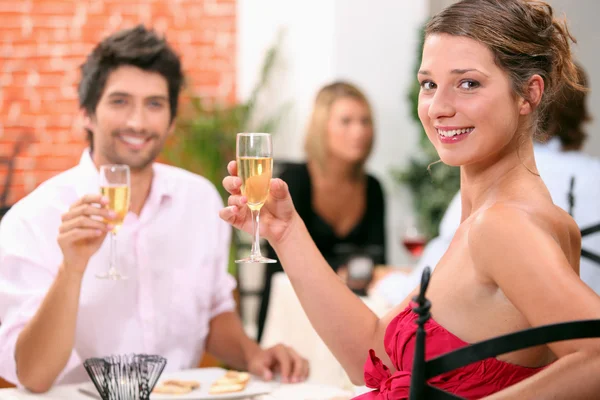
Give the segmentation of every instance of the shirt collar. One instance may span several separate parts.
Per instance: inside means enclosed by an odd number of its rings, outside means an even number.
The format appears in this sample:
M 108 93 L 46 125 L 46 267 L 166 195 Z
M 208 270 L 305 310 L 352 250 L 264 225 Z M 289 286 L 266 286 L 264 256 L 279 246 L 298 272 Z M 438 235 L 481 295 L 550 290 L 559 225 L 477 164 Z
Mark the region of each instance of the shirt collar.
M 99 172 L 91 157 L 90 149 L 86 148 L 82 154 L 78 166 L 80 174 L 80 183 L 76 188 L 78 197 L 82 197 L 86 194 L 99 192 Z M 158 198 L 161 202 L 168 198 L 172 198 L 172 182 L 168 179 L 167 172 L 162 164 L 157 163 L 153 163 L 153 170 L 154 174 L 149 198 Z

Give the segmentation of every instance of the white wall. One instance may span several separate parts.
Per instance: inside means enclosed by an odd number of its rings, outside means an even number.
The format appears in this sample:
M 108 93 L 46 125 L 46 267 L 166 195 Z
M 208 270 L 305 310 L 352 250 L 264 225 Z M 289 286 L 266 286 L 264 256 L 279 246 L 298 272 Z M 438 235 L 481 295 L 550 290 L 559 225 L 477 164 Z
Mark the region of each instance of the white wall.
M 280 50 L 279 60 L 268 91 L 261 102 L 261 111 L 267 116 L 288 102 L 292 107 L 286 114 L 286 118 L 281 125 L 274 142 L 276 157 L 290 159 L 299 159 L 302 155 L 302 134 L 304 127 L 305 117 L 309 111 L 315 88 L 321 85 L 333 76 L 332 66 L 333 62 L 334 2 L 330 0 L 321 1 L 317 0 L 300 1 L 272 0 L 241 0 L 237 2 L 238 12 L 238 55 L 237 66 L 238 98 L 246 99 L 256 82 L 263 62 L 266 50 L 274 44 L 281 31 L 284 35 Z
M 413 79 L 418 29 L 428 16 L 427 1 L 369 0 L 238 0 L 238 96 L 242 99 L 247 97 L 257 77 L 265 50 L 274 40 L 279 28 L 285 28 L 286 32 L 276 76 L 269 92 L 262 101 L 264 113 L 289 100 L 292 107 L 276 133 L 275 142 L 275 157 L 297 160 L 303 159 L 303 142 L 305 125 L 317 90 L 326 83 L 341 78 L 352 81 L 364 90 L 372 103 L 377 131 L 376 144 L 368 166 L 370 171 L 381 180 L 388 196 L 388 233 L 389 260 L 391 264 L 400 265 L 406 263 L 408 259 L 398 240 L 398 225 L 405 215 L 411 213 L 411 204 L 407 189 L 397 187 L 389 177 L 391 167 L 404 166 L 417 148 L 418 128 L 411 119 L 407 99 L 407 86 Z

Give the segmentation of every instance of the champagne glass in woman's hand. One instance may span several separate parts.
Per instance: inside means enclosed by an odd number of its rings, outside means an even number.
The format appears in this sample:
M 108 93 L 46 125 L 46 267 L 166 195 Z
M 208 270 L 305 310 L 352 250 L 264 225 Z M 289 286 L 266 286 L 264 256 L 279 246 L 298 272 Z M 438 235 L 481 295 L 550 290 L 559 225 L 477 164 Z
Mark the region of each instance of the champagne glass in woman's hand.
M 260 226 L 259 231 L 262 236 L 274 244 L 283 239 L 297 217 L 299 218 L 294 208 L 286 183 L 280 179 L 271 179 L 269 193 L 262 209 L 259 222 Z M 230 175 L 223 180 L 223 187 L 231 194 L 228 199 L 228 207 L 221 210 L 219 214 L 221 218 L 236 228 L 249 233 L 253 233 L 254 223 L 251 211 L 248 205 L 248 201 L 247 197 L 242 195 L 242 180 L 238 175 L 238 167 L 237 162 L 233 161 L 228 164 L 228 171 Z
M 237 137 L 236 149 L 238 173 L 242 182 L 241 192 L 247 201 L 247 205 L 251 212 L 253 223 L 253 239 L 250 257 L 235 261 L 238 263 L 244 262 L 249 263 L 275 263 L 275 260 L 262 256 L 259 242 L 260 212 L 268 197 L 273 166 L 271 134 L 263 133 L 239 133 Z

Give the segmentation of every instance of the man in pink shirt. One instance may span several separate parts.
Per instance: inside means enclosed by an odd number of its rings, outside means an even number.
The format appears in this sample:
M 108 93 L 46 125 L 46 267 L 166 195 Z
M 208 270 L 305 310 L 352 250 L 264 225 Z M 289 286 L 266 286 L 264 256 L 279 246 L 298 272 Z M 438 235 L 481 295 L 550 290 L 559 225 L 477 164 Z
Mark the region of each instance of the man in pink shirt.
M 164 40 L 141 26 L 114 34 L 102 41 L 89 56 L 82 68 L 79 96 L 91 145 L 77 166 L 47 181 L 13 207 L 3 219 L 0 228 L 0 376 L 34 392 L 46 392 L 53 384 L 82 382 L 88 379 L 82 363 L 86 358 L 129 353 L 159 354 L 167 358 L 167 371 L 196 367 L 205 349 L 233 368 L 247 370 L 268 380 L 279 370 L 284 381 L 300 381 L 308 376 L 308 363 L 290 348 L 280 345 L 264 350 L 244 334 L 232 295 L 235 282 L 226 270 L 229 252 L 230 228 L 217 217 L 222 201 L 213 185 L 204 178 L 180 169 L 154 162 L 172 131 L 183 77 L 179 58 Z M 98 167 L 104 164 L 128 164 L 131 170 L 131 206 L 118 235 L 117 268 L 130 279 L 117 281 L 97 279 L 96 275 L 107 272 L 110 242 L 105 237 L 112 227 L 101 219 L 112 219 L 99 192 Z

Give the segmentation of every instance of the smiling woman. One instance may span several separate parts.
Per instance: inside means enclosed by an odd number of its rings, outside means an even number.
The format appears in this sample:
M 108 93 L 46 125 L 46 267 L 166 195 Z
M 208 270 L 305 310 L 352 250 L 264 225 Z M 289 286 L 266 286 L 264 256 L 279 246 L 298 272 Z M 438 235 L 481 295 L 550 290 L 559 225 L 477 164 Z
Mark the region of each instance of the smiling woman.
M 493 53 L 482 43 L 467 37 L 459 37 L 446 34 L 432 34 L 428 38 L 424 47 L 422 64 L 418 74 L 421 85 L 418 110 L 421 121 L 430 140 L 435 147 L 442 161 L 447 164 L 457 166 L 474 163 L 503 148 L 513 139 L 519 139 L 515 133 L 518 128 L 520 115 L 531 113 L 536 104 L 522 103 L 525 107 L 520 109 L 515 101 L 508 73 L 495 63 Z M 538 75 L 531 83 L 536 91 L 533 95 L 535 103 L 539 102 L 544 83 Z M 469 145 L 451 146 L 463 142 L 468 138 Z
M 572 39 L 564 23 L 553 18 L 552 8 L 544 2 L 523 0 L 461 0 L 432 18 L 427 26 L 419 77 L 421 85 L 418 114 L 429 138 L 444 163 L 461 167 L 462 222 L 431 278 L 428 295 L 432 305 L 425 359 L 486 339 L 530 328 L 564 321 L 600 319 L 600 298 L 579 279 L 580 233 L 570 215 L 555 206 L 537 171 L 532 146 L 539 119 L 556 90 L 563 84 L 579 89 L 569 46 Z M 286 184 L 275 179 L 263 211 L 262 235 L 272 244 L 313 326 L 356 384 L 365 382 L 375 390 L 364 395 L 363 399 L 403 399 L 408 398 L 417 318 L 410 304 L 416 290 L 384 318 L 378 318 L 339 281 L 315 246 L 293 205 Z M 505 354 L 448 373 L 429 383 L 454 394 L 469 398 L 510 399 L 557 398 L 582 399 L 595 398 L 600 390 L 600 343 L 598 339 L 564 341 Z M 224 186 L 230 193 L 229 206 L 221 211 L 220 216 L 235 227 L 248 231 L 252 223 L 245 209 L 235 163 L 230 163 Z

